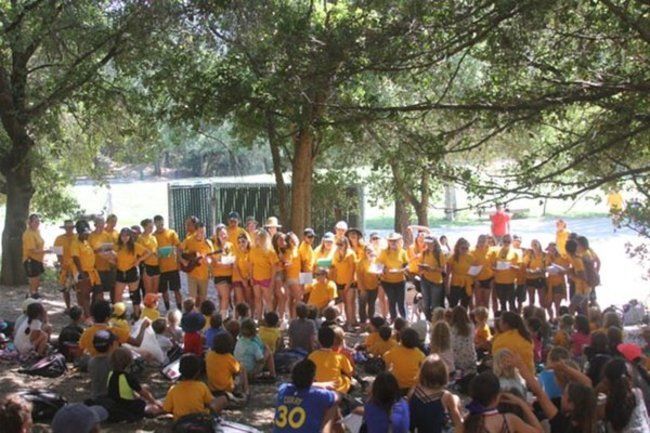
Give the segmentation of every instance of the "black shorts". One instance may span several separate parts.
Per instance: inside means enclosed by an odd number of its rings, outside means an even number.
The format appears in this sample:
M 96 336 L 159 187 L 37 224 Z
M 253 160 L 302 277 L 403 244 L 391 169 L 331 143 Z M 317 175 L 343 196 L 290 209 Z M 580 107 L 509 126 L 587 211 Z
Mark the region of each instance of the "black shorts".
M 44 266 L 42 262 L 29 258 L 23 262 L 23 265 L 25 273 L 28 278 L 35 278 L 39 276 L 44 273 Z
M 527 279 L 526 284 L 528 287 L 532 287 L 536 289 L 541 290 L 546 289 L 546 282 L 545 278 L 540 277 L 540 278 L 531 279 Z
M 133 283 L 137 282 L 139 279 L 139 275 L 137 267 L 133 267 L 125 271 L 117 270 L 116 277 L 117 282 L 126 284 Z
M 169 290 L 174 291 L 180 291 L 181 286 L 180 274 L 178 270 L 173 270 L 175 271 L 161 272 L 160 277 L 159 292 L 163 293 Z
M 493 278 L 487 278 L 489 279 L 482 280 L 478 280 L 478 287 L 482 289 L 489 289 L 491 288 L 491 284 L 493 280 Z
M 144 268 L 146 275 L 152 277 L 157 276 L 161 274 L 160 270 L 160 266 L 154 265 L 156 266 L 144 264 Z
M 517 284 L 515 291 L 515 299 L 519 302 L 524 302 L 526 299 L 527 292 L 526 291 L 526 285 L 522 284 Z
M 116 270 L 114 269 L 104 271 L 98 271 L 100 279 L 102 290 L 105 292 L 112 292 L 115 286 L 116 278 Z
M 222 284 L 226 284 L 231 285 L 232 283 L 232 277 L 230 276 L 215 276 L 214 278 L 214 282 L 215 286 L 218 285 Z

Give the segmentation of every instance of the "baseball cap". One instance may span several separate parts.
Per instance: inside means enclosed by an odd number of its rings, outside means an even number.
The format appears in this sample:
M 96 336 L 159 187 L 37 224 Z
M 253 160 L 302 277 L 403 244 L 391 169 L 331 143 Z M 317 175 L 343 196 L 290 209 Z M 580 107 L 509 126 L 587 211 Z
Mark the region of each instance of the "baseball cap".
M 335 228 L 336 229 L 348 230 L 348 226 L 347 222 L 343 221 L 340 221 L 336 223 Z
M 113 305 L 112 312 L 112 314 L 117 317 L 119 317 L 123 315 L 126 311 L 126 307 L 125 303 L 121 302 L 118 302 Z
M 196 312 L 191 312 L 184 315 L 181 320 L 181 329 L 185 332 L 198 332 L 204 328 L 206 320 L 202 313 Z
M 335 235 L 331 232 L 326 232 L 323 237 L 322 240 L 328 242 L 333 242 L 335 238 Z
M 98 330 L 93 337 L 93 346 L 97 351 L 101 352 L 105 352 L 116 339 L 116 336 L 112 332 L 105 330 Z
M 642 356 L 642 352 L 641 347 L 637 345 L 632 343 L 623 343 L 618 345 L 617 344 L 617 349 L 624 357 L 628 362 L 633 362 Z
M 315 231 L 311 228 L 306 228 L 305 230 L 304 228 L 303 234 L 306 236 L 315 236 Z
M 234 211 L 231 211 L 228 215 L 228 219 L 231 220 L 240 220 L 240 216 L 238 212 Z
M 371 232 L 369 236 L 370 239 L 379 239 L 380 237 L 378 233 L 379 232 Z
M 157 293 L 147 293 L 145 296 L 143 301 L 145 306 L 152 308 L 155 304 L 159 299 L 159 294 Z
M 75 403 L 66 405 L 59 409 L 52 420 L 51 427 L 53 433 L 90 433 L 96 425 L 104 421 L 108 418 L 108 412 L 102 406 L 89 406 L 79 403 Z
M 215 227 L 215 231 L 218 230 L 225 229 L 226 227 L 226 225 L 222 223 L 218 223 Z

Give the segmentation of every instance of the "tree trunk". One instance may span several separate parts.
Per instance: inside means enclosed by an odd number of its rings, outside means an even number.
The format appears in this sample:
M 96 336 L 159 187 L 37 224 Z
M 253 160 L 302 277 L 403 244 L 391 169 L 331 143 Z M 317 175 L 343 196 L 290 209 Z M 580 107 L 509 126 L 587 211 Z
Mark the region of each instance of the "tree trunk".
M 273 169 L 279 201 L 280 220 L 283 225 L 289 226 L 290 222 L 289 219 L 287 203 L 287 188 L 283 178 L 282 161 L 280 153 L 280 144 L 277 137 L 274 120 L 271 113 L 267 113 L 266 116 L 267 124 L 266 122 L 268 140 L 271 152 Z
M 444 186 L 445 192 L 445 219 L 449 221 L 454 221 L 455 217 L 456 207 L 456 193 L 455 188 L 453 184 L 448 184 Z
M 418 225 L 428 226 L 428 212 L 430 193 L 429 183 L 430 175 L 428 169 L 424 168 L 422 174 L 421 178 L 420 193 L 420 201 L 412 200 L 414 209 L 418 220 Z
M 292 166 L 291 214 L 291 227 L 294 232 L 300 235 L 310 221 L 310 211 L 312 180 L 313 158 L 313 136 L 309 130 L 300 128 L 294 141 L 294 156 Z
M 400 233 L 404 233 L 409 225 L 409 216 L 406 204 L 406 202 L 403 197 L 401 197 L 399 193 L 396 193 L 395 198 L 395 205 L 394 228 L 395 232 Z
M 22 235 L 26 227 L 31 199 L 34 193 L 31 176 L 31 163 L 26 157 L 18 167 L 5 173 L 6 185 L 6 195 L 7 199 L 6 206 L 5 224 L 2 236 L 2 268 L 0 278 L 0 284 L 13 286 L 27 283 L 22 263 Z

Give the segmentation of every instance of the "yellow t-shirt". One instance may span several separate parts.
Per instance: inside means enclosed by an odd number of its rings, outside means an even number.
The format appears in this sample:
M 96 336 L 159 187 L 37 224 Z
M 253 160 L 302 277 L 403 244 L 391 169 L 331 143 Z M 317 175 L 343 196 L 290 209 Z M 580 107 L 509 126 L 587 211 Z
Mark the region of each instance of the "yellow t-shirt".
M 240 364 L 233 355 L 229 353 L 225 354 L 219 354 L 211 350 L 207 352 L 205 360 L 206 364 L 207 382 L 211 391 L 219 391 L 232 392 L 235 387 L 234 378 L 241 370 Z
M 99 284 L 100 280 L 95 265 L 96 256 L 88 241 L 81 242 L 77 237 L 71 245 L 70 250 L 71 257 L 78 257 L 81 267 L 80 271 L 88 273 L 92 285 Z
M 554 336 L 553 341 L 553 345 L 558 346 L 565 347 L 566 349 L 570 349 L 571 344 L 569 334 L 567 334 L 567 332 L 562 329 L 558 329 L 558 330 Z
M 622 196 L 620 192 L 615 192 L 613 191 L 608 194 L 607 198 L 607 202 L 610 209 L 610 211 L 614 212 L 622 210 L 624 201 Z
M 398 345 L 397 341 L 390 337 L 386 342 L 380 338 L 377 342 L 373 343 L 369 348 L 368 346 L 368 352 L 372 355 L 378 357 L 382 356 L 389 351 Z
M 198 413 L 209 413 L 206 407 L 214 398 L 211 393 L 209 388 L 202 382 L 193 380 L 181 380 L 170 388 L 165 398 L 163 408 L 167 413 L 172 413 L 175 420 L 179 419 L 186 415 Z
M 336 251 L 336 247 L 332 246 L 328 252 L 324 250 L 320 244 L 314 251 L 313 261 L 314 265 L 313 266 L 314 270 L 316 270 L 318 260 L 333 260 L 334 254 Z
M 487 246 L 479 248 L 474 248 L 471 253 L 473 258 L 473 265 L 482 266 L 482 269 L 476 277 L 477 280 L 480 281 L 488 280 L 493 277 L 494 274 L 492 268 L 494 265 L 495 260 L 494 259 L 496 254 L 494 249 Z
M 159 318 L 160 318 L 160 313 L 158 309 L 156 308 L 144 307 L 142 310 L 142 316 L 147 318 L 153 322 Z
M 518 275 L 519 266 L 521 261 L 521 257 L 519 251 L 513 248 L 507 248 L 503 247 L 496 250 L 495 261 L 495 266 L 500 262 L 509 262 L 512 266 L 505 270 L 495 270 L 494 273 L 495 283 L 500 284 L 513 284 L 515 281 Z
M 567 229 L 563 229 L 556 232 L 556 246 L 559 253 L 563 256 L 567 254 L 566 251 L 565 246 L 571 232 Z
M 198 241 L 194 236 L 189 236 L 181 243 L 180 249 L 185 253 L 196 253 L 201 256 L 205 256 L 213 252 L 213 247 L 211 242 L 207 239 L 203 239 L 202 241 Z M 204 258 L 188 275 L 198 280 L 204 281 L 209 279 L 209 267 L 207 262 Z
M 476 345 L 479 345 L 488 342 L 492 339 L 492 336 L 491 331 L 487 323 L 486 323 L 481 327 L 476 326 L 475 338 L 474 340 Z
M 213 277 L 233 276 L 233 264 L 227 265 L 221 263 L 222 257 L 234 257 L 234 249 L 233 244 L 227 241 L 219 248 L 217 243 L 213 238 L 213 245 L 217 251 L 221 250 L 221 252 L 212 256 L 211 271 Z
M 527 279 L 540 278 L 544 277 L 545 259 L 545 254 L 543 253 L 536 255 L 531 251 L 525 255 L 524 260 L 524 266 L 526 270 Z
M 408 266 L 408 270 L 412 273 L 418 273 L 418 266 L 421 262 L 422 254 L 424 250 L 419 248 L 414 242 L 407 250 L 407 255 L 409 262 Z
M 387 368 L 395 377 L 401 389 L 410 388 L 416 384 L 421 364 L 425 356 L 418 348 L 406 348 L 400 344 L 387 352 L 383 356 Z
M 313 249 L 311 245 L 303 241 L 300 244 L 298 250 L 300 258 L 301 264 L 301 272 L 312 272 L 315 262 L 315 254 Z
M 176 253 L 175 248 L 180 245 L 179 237 L 175 231 L 169 229 L 165 229 L 160 232 L 154 232 L 153 234 L 156 239 L 158 248 L 169 247 L 173 247 L 173 253 L 168 257 L 159 257 L 158 261 L 161 273 L 174 271 L 178 270 L 177 256 Z
M 345 285 L 352 283 L 354 280 L 356 264 L 356 257 L 354 253 L 350 248 L 345 252 L 342 258 L 339 251 L 337 251 L 333 258 L 332 266 L 335 276 L 334 280 L 336 284 Z
M 254 247 L 250 250 L 248 258 L 252 268 L 252 277 L 254 280 L 261 281 L 271 279 L 273 272 L 273 268 L 280 262 L 274 250 L 268 250 L 258 247 Z
M 236 257 L 235 262 L 233 269 L 233 282 L 238 282 L 250 279 L 249 278 L 250 266 L 249 258 L 248 260 L 249 255 L 248 251 L 243 251 L 238 249 L 235 253 Z M 236 268 L 238 272 L 234 272 Z
M 437 268 L 437 270 L 433 270 L 426 269 L 421 271 L 421 276 L 431 283 L 438 284 L 442 284 L 443 282 L 442 270 L 447 266 L 447 259 L 445 255 L 441 252 L 439 256 L 439 260 L 437 259 L 435 254 L 431 252 L 427 251 L 421 257 L 420 264 L 428 265 L 434 268 Z
M 325 284 L 317 281 L 310 286 L 305 287 L 305 292 L 310 294 L 309 295 L 308 305 L 314 305 L 320 309 L 326 307 L 329 302 L 333 300 L 338 296 L 336 284 L 332 281 L 327 281 Z
M 563 268 L 568 271 L 570 266 L 570 262 L 566 256 L 561 256 L 553 257 L 548 254 L 545 258 L 545 266 L 548 267 L 553 264 L 555 264 Z M 547 279 L 547 285 L 551 288 L 566 285 L 565 278 L 565 274 L 553 274 L 549 273 Z
M 138 238 L 138 243 L 144 247 L 144 248 L 152 253 L 148 258 L 144 261 L 145 265 L 154 266 L 159 266 L 159 260 L 157 254 L 158 247 L 157 238 L 152 234 L 147 235 L 143 234 Z
M 98 354 L 93 345 L 93 340 L 96 332 L 100 330 L 108 330 L 116 336 L 119 343 L 122 344 L 126 343 L 130 337 L 129 330 L 119 327 L 114 327 L 103 324 L 95 324 L 84 330 L 79 341 L 79 347 L 93 357 Z
M 30 258 L 43 263 L 44 253 L 30 253 L 29 250 L 43 250 L 44 245 L 44 241 L 41 236 L 39 231 L 28 228 L 23 232 L 22 238 L 22 242 L 23 262 Z
M 111 233 L 103 231 L 99 233 L 95 232 L 90 233 L 88 239 L 89 244 L 95 251 L 99 249 L 105 245 L 112 244 L 114 249 L 116 244 Z M 111 269 L 112 265 L 101 253 L 95 253 L 95 266 L 98 271 L 106 271 Z
M 406 251 L 401 248 L 394 250 L 385 249 L 381 252 L 377 260 L 378 263 L 384 266 L 384 272 L 381 277 L 382 281 L 390 283 L 398 283 L 405 280 L 405 276 L 404 272 L 389 272 L 392 270 L 400 270 L 408 265 L 408 259 Z
M 238 226 L 232 229 L 229 225 L 226 229 L 228 240 L 233 246 L 238 246 L 238 240 L 239 236 L 243 234 L 244 235 L 250 240 L 250 238 L 248 234 L 244 228 Z
M 533 343 L 525 339 L 519 334 L 517 330 L 510 330 L 497 334 L 494 338 L 492 344 L 492 354 L 494 355 L 498 350 L 506 348 L 519 355 L 525 365 L 529 367 L 531 373 L 535 374 L 534 359 L 534 354 Z
M 119 231 L 118 231 L 115 229 L 111 229 L 105 228 L 104 231 L 106 233 L 111 237 L 114 243 L 117 243 L 119 238 Z
M 366 256 L 357 263 L 357 281 L 361 282 L 364 290 L 377 290 L 379 283 L 379 274 L 369 272 L 370 266 L 374 263 Z
M 298 247 L 293 247 L 284 251 L 283 258 L 284 268 L 286 275 L 286 279 L 294 279 L 298 281 L 302 266 L 302 263 Z
M 140 244 L 135 242 L 133 251 L 129 251 L 126 245 L 119 247 L 116 254 L 117 258 L 116 262 L 118 271 L 124 272 L 136 266 L 138 258 L 143 256 L 147 250 Z
M 450 286 L 463 287 L 468 295 L 472 295 L 473 279 L 468 273 L 473 263 L 473 257 L 469 254 L 463 254 L 458 257 L 458 261 L 455 260 L 453 254 L 449 259 L 448 264 L 451 275 Z
M 577 276 L 577 273 L 581 272 L 584 273 L 585 271 L 584 263 L 581 256 L 577 256 L 573 257 L 568 255 L 568 260 L 569 260 L 571 269 L 572 269 L 574 274 L 569 274 L 569 278 L 575 283 L 575 293 L 583 295 L 590 293 L 591 289 L 588 284 L 586 280 Z
M 381 339 L 377 330 L 373 332 L 370 332 L 366 337 L 364 343 L 364 344 L 367 348 L 371 346 L 377 342 Z
M 274 327 L 260 326 L 258 331 L 258 335 L 262 342 L 267 345 L 272 353 L 274 353 L 276 349 L 278 340 L 281 338 L 281 332 L 280 328 Z
M 347 357 L 341 354 L 333 352 L 331 349 L 320 349 L 311 353 L 308 358 L 314 362 L 316 366 L 315 382 L 333 382 L 335 391 L 343 393 L 348 393 L 350 386 L 350 378 L 353 372 L 353 368 Z
M 58 247 L 62 247 L 63 251 L 62 259 L 61 264 L 62 271 L 68 271 L 75 272 L 75 267 L 72 258 L 71 250 L 72 244 L 76 242 L 78 237 L 73 234 L 69 236 L 65 234 L 60 235 L 55 239 L 54 246 Z

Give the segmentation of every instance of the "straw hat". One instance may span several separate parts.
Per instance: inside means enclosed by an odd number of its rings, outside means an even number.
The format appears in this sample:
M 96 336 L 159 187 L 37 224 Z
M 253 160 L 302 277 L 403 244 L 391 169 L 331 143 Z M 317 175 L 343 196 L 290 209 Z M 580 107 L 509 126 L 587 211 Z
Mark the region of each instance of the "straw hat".
M 387 238 L 388 241 L 398 241 L 402 239 L 402 235 L 394 232 L 395 233 L 391 233 Z
M 283 226 L 279 224 L 277 217 L 268 217 L 264 225 L 264 227 L 269 227 L 280 228 Z

